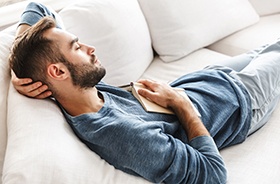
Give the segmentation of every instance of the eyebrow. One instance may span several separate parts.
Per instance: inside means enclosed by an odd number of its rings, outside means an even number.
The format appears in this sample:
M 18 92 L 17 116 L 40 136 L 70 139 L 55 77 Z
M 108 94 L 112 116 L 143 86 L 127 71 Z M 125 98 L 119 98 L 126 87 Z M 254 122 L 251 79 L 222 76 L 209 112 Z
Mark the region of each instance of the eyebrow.
M 72 49 L 73 45 L 80 40 L 79 39 L 77 36 L 75 39 L 74 37 L 73 41 L 72 39 L 69 45 L 69 48 Z

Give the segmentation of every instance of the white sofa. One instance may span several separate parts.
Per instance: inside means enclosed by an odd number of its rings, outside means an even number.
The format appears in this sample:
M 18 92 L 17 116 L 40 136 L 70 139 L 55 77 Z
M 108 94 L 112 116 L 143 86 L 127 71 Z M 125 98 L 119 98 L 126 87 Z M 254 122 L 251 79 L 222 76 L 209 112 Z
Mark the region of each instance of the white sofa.
M 194 1 L 178 0 L 90 0 L 71 5 L 59 12 L 64 22 L 65 29 L 78 36 L 81 41 L 96 46 L 96 53 L 107 69 L 108 74 L 104 80 L 108 83 L 115 85 L 122 85 L 141 78 L 148 78 L 168 82 L 183 74 L 198 70 L 210 64 L 222 63 L 233 56 L 243 53 L 251 49 L 276 40 L 280 34 L 280 0 L 226 0 L 198 0 Z M 0 103 L 1 107 L 0 116 L 0 175 L 2 184 L 39 184 L 51 183 L 63 184 L 138 183 L 150 183 L 140 177 L 132 176 L 115 169 L 79 141 L 66 122 L 57 106 L 50 100 L 34 100 L 18 94 L 10 83 L 10 73 L 7 60 L 9 52 L 14 36 L 15 26 L 0 32 Z M 220 151 L 228 170 L 228 184 L 264 184 L 279 183 L 280 179 L 280 145 L 280 105 L 267 124 L 243 143 Z

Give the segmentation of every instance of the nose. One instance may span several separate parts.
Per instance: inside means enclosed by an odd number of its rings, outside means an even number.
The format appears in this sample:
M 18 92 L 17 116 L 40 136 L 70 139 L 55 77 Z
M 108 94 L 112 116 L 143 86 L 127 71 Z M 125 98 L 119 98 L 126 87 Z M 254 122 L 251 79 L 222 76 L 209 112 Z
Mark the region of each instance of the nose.
M 91 46 L 86 44 L 82 44 L 82 46 L 88 55 L 92 55 L 95 51 L 96 50 L 94 46 Z
M 94 46 L 91 46 L 87 45 L 87 51 L 89 55 L 92 55 L 95 51 L 96 50 Z

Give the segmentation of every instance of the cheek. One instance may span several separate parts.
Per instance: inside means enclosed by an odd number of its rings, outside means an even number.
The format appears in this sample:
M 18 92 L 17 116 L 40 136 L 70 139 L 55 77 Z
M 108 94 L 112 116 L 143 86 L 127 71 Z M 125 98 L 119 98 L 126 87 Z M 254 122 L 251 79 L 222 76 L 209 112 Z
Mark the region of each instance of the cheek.
M 85 54 L 79 54 L 81 55 L 76 55 L 76 56 L 72 58 L 74 59 L 75 57 L 75 61 L 78 63 L 82 64 L 86 64 L 91 63 L 92 65 L 94 61 L 93 61 L 91 57 Z

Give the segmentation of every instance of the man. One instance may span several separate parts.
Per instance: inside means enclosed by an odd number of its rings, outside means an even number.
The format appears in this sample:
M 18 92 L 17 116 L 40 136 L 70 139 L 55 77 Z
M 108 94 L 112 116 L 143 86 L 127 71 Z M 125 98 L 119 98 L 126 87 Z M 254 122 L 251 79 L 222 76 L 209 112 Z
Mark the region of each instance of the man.
M 58 102 L 68 122 L 76 134 L 88 147 L 117 168 L 131 174 L 141 176 L 152 182 L 177 183 L 226 183 L 226 169 L 218 150 L 244 141 L 248 135 L 254 132 L 266 122 L 278 101 L 280 92 L 279 85 L 280 76 L 279 48 L 276 44 L 268 45 L 252 52 L 254 57 L 247 55 L 240 57 L 251 62 L 240 72 L 227 68 L 212 67 L 190 74 L 181 77 L 169 85 L 149 80 L 139 80 L 149 89 L 137 91 L 143 96 L 162 106 L 169 108 L 174 111 L 175 115 L 170 115 L 145 112 L 139 103 L 130 92 L 111 86 L 107 85 L 101 81 L 106 71 L 94 53 L 95 48 L 79 42 L 77 37 L 56 27 L 55 22 L 50 18 L 44 18 L 35 24 L 22 21 L 18 30 L 24 31 L 30 25 L 34 25 L 16 39 L 12 51 L 10 59 L 10 66 L 15 73 L 13 81 L 16 88 L 23 94 L 42 98 L 52 95 Z M 197 116 L 189 101 L 177 93 L 172 87 L 179 87 L 184 89 L 201 114 L 201 119 Z M 35 11 L 28 12 L 46 12 L 46 7 L 34 3 Z M 38 83 L 32 84 L 30 78 Z

